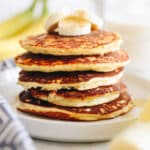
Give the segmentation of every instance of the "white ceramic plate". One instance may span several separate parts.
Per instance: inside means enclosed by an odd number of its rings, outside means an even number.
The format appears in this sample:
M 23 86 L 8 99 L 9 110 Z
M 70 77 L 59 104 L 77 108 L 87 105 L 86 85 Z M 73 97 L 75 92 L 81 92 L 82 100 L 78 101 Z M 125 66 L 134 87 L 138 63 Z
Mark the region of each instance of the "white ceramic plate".
M 74 142 L 88 142 L 103 141 L 111 139 L 113 137 L 123 129 L 130 125 L 137 117 L 139 113 L 140 109 L 140 107 L 136 107 L 135 109 L 128 114 L 123 116 L 118 117 L 114 119 L 91 122 L 80 122 L 66 121 L 62 121 L 47 119 L 40 118 L 33 116 L 28 115 L 24 113 L 17 111 L 17 114 L 27 130 L 28 130 L 31 135 L 31 136 L 42 139 L 59 141 Z M 143 98 L 147 97 L 149 95 L 150 87 L 150 83 L 147 81 L 143 79 L 134 76 L 130 74 L 126 74 L 123 80 L 124 80 L 133 96 L 133 99 L 142 97 Z M 0 91 L 3 95 L 8 98 L 12 104 L 14 102 L 17 95 L 21 89 L 21 87 L 20 87 L 16 84 L 17 78 L 18 69 L 13 69 L 13 78 L 6 81 L 4 81 L 6 80 L 1 78 L 3 81 L 0 86 Z M 2 77 L 6 76 L 7 71 L 6 73 L 1 76 Z

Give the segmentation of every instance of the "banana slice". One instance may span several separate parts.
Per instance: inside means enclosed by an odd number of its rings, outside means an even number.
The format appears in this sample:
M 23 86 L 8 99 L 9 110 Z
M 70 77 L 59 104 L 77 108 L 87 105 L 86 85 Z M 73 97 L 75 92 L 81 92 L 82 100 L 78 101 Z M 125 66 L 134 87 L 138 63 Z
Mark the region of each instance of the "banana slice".
M 71 16 L 67 17 L 59 21 L 58 26 L 58 28 L 54 31 L 58 32 L 59 35 L 70 36 L 76 36 L 88 34 L 91 32 L 91 22 L 84 18 L 83 18 L 76 16 Z
M 103 24 L 103 23 L 102 19 L 98 16 L 94 14 L 91 14 L 84 10 L 77 10 L 72 14 L 75 16 L 77 16 L 88 20 L 92 23 L 91 30 L 98 30 L 102 28 Z
M 97 16 L 93 14 L 89 14 L 87 11 L 83 10 L 77 10 L 72 12 L 70 11 L 63 10 L 61 11 L 60 11 L 51 15 L 45 25 L 45 28 L 48 33 L 51 33 L 56 32 L 60 35 L 67 36 L 75 36 L 88 34 L 92 31 L 94 30 L 98 30 L 102 28 L 103 23 L 102 19 L 101 19 Z
M 69 14 L 69 12 L 64 10 L 61 10 L 61 11 L 51 14 L 47 21 L 46 22 L 44 26 L 45 30 L 49 33 L 54 32 L 54 31 L 58 26 L 58 22 L 62 19 L 68 16 Z

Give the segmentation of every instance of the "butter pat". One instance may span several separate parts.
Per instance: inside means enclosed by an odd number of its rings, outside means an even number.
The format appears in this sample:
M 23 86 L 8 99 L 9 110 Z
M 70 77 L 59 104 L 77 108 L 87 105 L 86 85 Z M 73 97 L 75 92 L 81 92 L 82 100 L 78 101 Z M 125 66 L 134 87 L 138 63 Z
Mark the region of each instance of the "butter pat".
M 123 132 L 110 143 L 110 150 L 150 150 L 150 123 L 144 123 L 138 122 L 140 123 L 137 123 L 133 125 L 125 131 Z

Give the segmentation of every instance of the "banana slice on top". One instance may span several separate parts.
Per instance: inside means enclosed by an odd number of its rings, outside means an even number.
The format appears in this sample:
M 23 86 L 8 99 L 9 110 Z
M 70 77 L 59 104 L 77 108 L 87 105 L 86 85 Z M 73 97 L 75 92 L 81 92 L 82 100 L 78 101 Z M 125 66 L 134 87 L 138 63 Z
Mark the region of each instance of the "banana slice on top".
M 84 10 L 77 10 L 72 12 L 68 11 L 61 10 L 63 11 L 60 11 L 51 15 L 48 19 L 48 20 L 45 25 L 45 28 L 48 33 L 52 33 L 55 32 L 59 34 L 59 35 L 66 36 L 76 36 L 88 34 L 92 31 L 94 30 L 98 30 L 102 28 L 103 23 L 102 19 L 97 16 L 93 14 L 91 14 Z
M 73 15 L 76 16 L 86 19 L 90 21 L 92 25 L 91 26 L 91 30 L 97 30 L 101 29 L 103 25 L 103 21 L 100 17 L 96 15 L 91 13 L 91 14 L 84 10 L 76 10 Z
M 54 31 L 58 32 L 59 35 L 70 36 L 76 36 L 88 34 L 91 32 L 91 22 L 84 18 L 81 18 L 77 16 L 71 16 L 67 17 L 59 21 L 58 26 L 58 28 Z
M 64 10 L 60 10 L 62 11 L 59 11 L 50 15 L 44 26 L 45 30 L 49 33 L 54 32 L 54 31 L 58 26 L 58 22 L 62 19 L 68 16 L 69 12 Z

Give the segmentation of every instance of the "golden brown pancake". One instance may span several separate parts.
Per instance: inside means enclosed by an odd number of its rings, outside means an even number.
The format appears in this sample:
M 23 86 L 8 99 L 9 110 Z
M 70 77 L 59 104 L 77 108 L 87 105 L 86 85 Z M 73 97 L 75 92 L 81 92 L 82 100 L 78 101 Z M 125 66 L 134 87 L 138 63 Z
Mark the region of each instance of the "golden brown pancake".
M 118 68 L 125 66 L 129 61 L 129 58 L 127 54 L 124 50 L 120 50 L 115 52 L 104 54 L 106 55 L 102 55 L 82 56 L 58 56 L 46 55 L 38 54 L 26 53 L 19 56 L 15 59 L 17 65 L 26 71 L 34 71 L 49 72 L 66 71 L 64 72 L 77 71 L 92 71 L 105 72 L 109 72 L 117 69 Z
M 97 105 L 109 102 L 119 97 L 121 90 L 121 92 L 126 90 L 126 86 L 122 83 L 116 83 L 118 84 L 107 86 L 102 86 L 92 89 L 83 91 L 73 90 L 74 89 L 68 90 L 49 91 L 42 90 L 39 88 L 34 89 L 34 88 L 28 90 L 32 96 L 32 97 L 46 101 L 57 105 L 69 107 L 75 107 L 92 106 Z
M 24 91 L 24 92 L 21 93 L 19 97 L 20 98 L 18 106 L 18 110 L 31 114 L 39 116 L 47 117 L 52 119 L 71 120 L 75 120 L 90 121 L 106 119 L 110 119 L 126 113 L 132 109 L 133 108 L 133 104 L 131 100 L 131 97 L 126 93 L 121 93 L 120 97 L 108 103 L 98 105 L 90 107 L 66 107 L 55 105 L 52 104 L 45 101 L 39 100 L 41 99 L 36 99 L 31 96 L 29 92 Z
M 33 72 L 21 71 L 19 75 L 19 84 L 26 88 L 30 88 L 34 87 L 35 88 L 39 87 L 44 90 L 52 90 L 65 89 L 69 89 L 73 88 L 79 90 L 85 90 L 95 88 L 99 86 L 105 86 L 117 83 L 119 79 L 123 76 L 123 68 L 119 68 L 114 71 L 110 72 L 94 72 L 90 71 L 80 72 L 54 72 L 50 73 L 38 72 Z
M 121 40 L 119 35 L 116 33 L 104 31 L 94 31 L 89 34 L 80 36 L 69 36 L 71 37 L 60 36 L 56 34 L 46 34 L 46 33 L 39 35 L 27 37 L 26 39 L 20 41 L 22 47 L 29 51 L 33 53 L 49 54 L 54 55 L 85 55 L 102 54 L 118 50 L 120 49 L 120 47 L 122 40 Z

